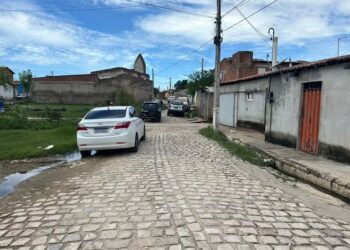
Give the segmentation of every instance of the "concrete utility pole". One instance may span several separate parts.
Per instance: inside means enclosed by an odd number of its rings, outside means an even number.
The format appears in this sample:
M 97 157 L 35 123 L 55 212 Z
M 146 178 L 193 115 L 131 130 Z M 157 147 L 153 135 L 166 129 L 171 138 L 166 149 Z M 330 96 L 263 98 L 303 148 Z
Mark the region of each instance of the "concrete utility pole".
M 340 55 L 340 40 L 348 38 L 346 37 L 339 37 L 338 40 L 337 55 L 338 58 Z
M 270 31 L 272 31 L 272 38 L 271 36 L 272 44 L 272 71 L 274 71 L 276 70 L 276 66 L 278 63 L 278 58 L 277 60 L 278 54 L 278 37 L 275 37 L 275 32 L 274 28 L 270 28 L 268 32 L 270 35 Z
M 201 63 L 201 78 L 203 78 L 204 70 L 204 58 L 202 58 Z
M 172 86 L 171 80 L 171 77 L 170 76 L 169 81 L 170 91 Z
M 152 68 L 152 98 L 155 98 L 154 87 L 155 86 L 154 83 L 155 85 L 154 80 L 154 68 Z
M 219 120 L 220 98 L 220 63 L 221 45 L 222 41 L 221 32 L 221 0 L 217 0 L 217 6 L 216 27 L 216 34 L 214 38 L 214 43 L 216 47 L 215 64 L 214 88 L 213 113 L 213 127 L 215 131 L 218 130 L 219 126 Z

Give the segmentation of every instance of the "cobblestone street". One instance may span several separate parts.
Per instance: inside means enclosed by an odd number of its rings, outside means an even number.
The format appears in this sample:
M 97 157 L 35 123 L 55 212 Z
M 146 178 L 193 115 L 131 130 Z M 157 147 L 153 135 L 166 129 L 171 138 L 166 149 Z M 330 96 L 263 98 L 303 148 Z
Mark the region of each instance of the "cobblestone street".
M 346 219 L 333 218 L 318 211 L 299 199 L 292 193 L 252 174 L 257 167 L 251 166 L 232 156 L 214 142 L 210 141 L 198 134 L 198 125 L 182 123 L 171 123 L 152 124 L 148 125 L 146 141 L 141 143 L 139 153 L 116 152 L 85 159 L 65 168 L 56 168 L 34 178 L 20 186 L 15 193 L 0 199 L 0 248 L 11 249 L 150 249 L 262 249 L 350 249 L 350 223 Z M 39 184 L 43 178 L 48 178 L 50 183 Z

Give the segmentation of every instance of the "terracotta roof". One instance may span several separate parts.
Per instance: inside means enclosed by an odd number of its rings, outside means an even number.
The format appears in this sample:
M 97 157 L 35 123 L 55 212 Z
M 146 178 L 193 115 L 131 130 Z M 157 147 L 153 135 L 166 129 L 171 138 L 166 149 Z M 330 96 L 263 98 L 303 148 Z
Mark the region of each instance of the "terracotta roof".
M 97 82 L 98 80 L 98 76 L 95 74 L 83 74 L 79 75 L 65 75 L 55 76 L 37 77 L 32 79 L 35 81 L 44 81 L 51 82 L 72 81 L 91 82 Z
M 0 66 L 0 68 L 7 69 L 13 74 L 16 74 L 8 67 L 4 66 Z
M 261 74 L 251 76 L 238 79 L 233 81 L 225 82 L 221 83 L 221 85 L 232 84 L 238 83 L 243 81 L 247 81 L 257 79 L 264 78 L 268 76 L 277 74 L 290 72 L 301 71 L 306 69 L 322 67 L 341 63 L 345 63 L 350 62 L 350 55 L 344 55 L 346 56 L 334 57 L 312 62 L 308 62 L 300 64 L 290 67 L 283 68 L 275 71 L 270 72 L 266 72 Z

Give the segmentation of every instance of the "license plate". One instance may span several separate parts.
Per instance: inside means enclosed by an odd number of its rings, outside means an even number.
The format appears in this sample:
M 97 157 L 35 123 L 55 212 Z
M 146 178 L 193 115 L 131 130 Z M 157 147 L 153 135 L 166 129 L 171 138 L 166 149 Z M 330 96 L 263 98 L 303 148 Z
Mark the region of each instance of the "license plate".
M 108 133 L 109 129 L 107 128 L 94 128 L 94 133 Z

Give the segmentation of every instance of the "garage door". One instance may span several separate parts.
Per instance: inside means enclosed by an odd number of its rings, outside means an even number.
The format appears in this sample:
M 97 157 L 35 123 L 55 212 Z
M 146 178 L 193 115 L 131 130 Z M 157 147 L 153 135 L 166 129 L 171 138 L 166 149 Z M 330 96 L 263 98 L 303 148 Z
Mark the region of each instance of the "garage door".
M 221 94 L 220 97 L 220 109 L 219 118 L 220 124 L 233 127 L 234 125 L 234 94 Z

